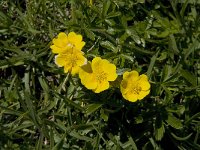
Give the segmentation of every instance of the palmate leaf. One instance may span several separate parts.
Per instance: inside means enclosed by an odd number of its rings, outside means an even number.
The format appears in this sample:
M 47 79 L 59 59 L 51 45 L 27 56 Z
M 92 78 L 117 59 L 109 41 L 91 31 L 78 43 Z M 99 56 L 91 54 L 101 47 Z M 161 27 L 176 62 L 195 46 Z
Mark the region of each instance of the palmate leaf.
M 200 114 L 198 100 L 200 96 L 199 92 L 198 79 L 200 75 L 198 68 L 199 60 L 199 21 L 200 23 L 198 0 L 173 0 L 169 1 L 137 0 L 96 0 L 90 5 L 88 0 L 62 0 L 58 1 L 42 0 L 28 0 L 16 1 L 0 0 L 0 7 L 0 40 L 0 85 L 0 129 L 0 149 L 52 149 L 56 150 L 63 149 L 106 149 L 110 150 L 123 149 L 127 150 L 148 149 L 180 149 L 184 150 L 199 149 L 199 132 L 198 123 Z M 117 86 L 110 86 L 109 90 L 96 95 L 82 87 L 78 75 L 72 79 L 54 64 L 54 55 L 50 48 L 53 39 L 61 32 L 68 33 L 72 31 L 81 34 L 86 44 L 83 48 L 89 61 L 92 57 L 99 56 L 116 64 L 118 75 Z M 127 102 L 123 98 L 119 87 L 123 72 L 135 70 L 148 75 L 151 85 L 151 91 L 145 99 L 135 103 Z M 165 136 L 166 132 L 170 136 Z

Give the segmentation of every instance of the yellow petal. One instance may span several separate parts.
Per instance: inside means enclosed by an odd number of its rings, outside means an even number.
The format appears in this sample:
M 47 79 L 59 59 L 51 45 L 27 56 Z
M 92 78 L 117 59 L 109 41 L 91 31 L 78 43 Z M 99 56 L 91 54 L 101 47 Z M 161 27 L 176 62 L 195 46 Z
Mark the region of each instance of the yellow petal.
M 130 74 L 130 80 L 133 82 L 137 81 L 139 77 L 139 73 L 136 71 L 131 71 Z
M 97 88 L 93 90 L 95 93 L 99 93 L 109 88 L 109 82 L 107 81 L 102 82 L 97 84 Z
M 55 58 L 55 64 L 59 66 L 60 67 L 64 66 L 66 62 L 66 56 L 64 55 L 56 55 Z
M 79 77 L 81 80 L 81 82 L 86 88 L 91 89 L 95 89 L 97 86 L 97 82 L 93 76 L 92 73 L 89 73 L 84 70 L 82 66 L 79 71 Z
M 67 35 L 65 33 L 61 32 L 60 34 L 59 32 L 58 38 L 54 38 L 52 42 L 53 42 L 53 45 L 49 47 L 51 48 L 53 53 L 60 53 L 64 52 L 67 48 L 67 43 L 68 39 L 67 41 Z
M 73 41 L 73 39 L 76 35 L 76 33 L 74 32 L 70 32 L 68 35 L 68 39 L 71 40 L 72 39 Z
M 102 59 L 99 57 L 95 57 L 92 61 L 92 68 L 93 72 L 99 71 L 100 68 L 101 70 L 100 66 L 101 68 L 100 64 Z
M 80 43 L 82 40 L 82 36 L 81 35 L 77 35 L 73 38 L 75 39 L 71 39 L 75 42 L 73 43 Z
M 58 38 L 65 39 L 67 39 L 67 37 L 66 33 L 62 32 L 61 32 L 58 34 Z
M 79 77 L 81 80 L 81 82 L 86 88 L 91 89 L 95 89 L 97 86 L 97 82 L 94 77 L 92 73 L 91 63 L 89 61 L 88 63 L 80 67 L 79 73 Z
M 97 81 L 91 76 L 93 75 L 88 75 L 90 76 L 85 76 L 85 80 L 84 78 L 85 82 L 85 87 L 88 89 L 96 89 L 97 85 Z
M 150 89 L 150 83 L 147 81 L 140 81 L 139 83 L 141 88 L 143 88 L 141 89 L 145 91 Z
M 143 74 L 139 76 L 139 80 L 148 81 L 148 77 L 145 75 Z
M 126 94 L 127 93 L 129 89 L 127 88 L 127 84 L 128 84 L 126 80 L 122 80 L 121 84 L 120 85 L 120 89 L 122 94 Z
M 107 80 L 109 81 L 113 81 L 117 78 L 116 67 L 114 64 L 108 63 L 110 64 L 106 63 L 105 62 L 103 69 L 104 71 L 107 75 Z
M 69 65 L 68 63 L 64 65 L 64 72 L 66 73 L 72 70 L 70 69 L 72 68 L 70 64 Z
M 135 81 L 138 79 L 139 75 L 140 74 L 136 71 L 132 71 L 130 72 L 126 71 L 123 75 L 123 79 L 125 79 Z
M 78 50 L 80 50 L 84 47 L 85 43 L 86 42 L 81 41 L 83 42 L 76 43 L 75 46 Z
M 64 46 L 62 46 L 62 41 L 56 38 L 54 38 L 52 42 L 53 42 L 54 45 L 60 48 Z
M 131 102 L 136 102 L 138 99 L 138 95 L 133 93 L 127 92 L 129 93 L 127 93 L 124 95 L 123 96 L 125 99 Z
M 79 73 L 80 66 L 79 68 L 79 66 L 75 66 L 71 68 L 71 73 L 73 77 L 74 75 Z
M 148 91 L 141 91 L 138 96 L 138 99 L 141 100 L 142 99 L 150 93 L 150 90 L 146 90 Z
M 72 56 L 76 58 L 76 65 L 80 66 L 84 65 L 87 60 L 83 55 L 82 53 L 79 53 L 75 54 Z
M 54 42 L 52 43 L 58 47 L 62 48 L 66 46 L 67 44 L 67 39 L 64 38 L 64 39 L 57 38 L 56 40 L 54 37 L 53 41 Z
M 54 45 L 51 45 L 50 48 L 51 48 L 53 53 L 61 53 L 63 51 L 62 48 L 58 47 Z

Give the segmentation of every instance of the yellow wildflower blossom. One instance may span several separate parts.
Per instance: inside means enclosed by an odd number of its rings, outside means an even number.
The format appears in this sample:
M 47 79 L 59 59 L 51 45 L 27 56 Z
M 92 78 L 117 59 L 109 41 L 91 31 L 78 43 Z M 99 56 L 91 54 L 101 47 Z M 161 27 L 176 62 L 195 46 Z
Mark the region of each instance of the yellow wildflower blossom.
M 130 72 L 125 72 L 123 75 L 123 79 L 121 83 L 120 87 L 122 94 L 123 97 L 127 100 L 133 102 L 143 99 L 144 97 L 150 93 L 150 83 L 148 82 L 148 78 L 147 76 L 143 74 L 139 76 L 139 73 L 136 71 L 132 71 Z
M 110 63 L 109 61 L 105 59 L 101 59 L 100 57 L 97 57 L 93 59 L 92 62 L 88 62 L 86 65 L 82 66 L 79 72 L 79 76 L 81 80 L 81 83 L 87 88 L 92 90 L 96 93 L 99 93 L 109 88 L 109 81 L 114 81 L 117 77 L 116 71 L 116 67 L 115 65 Z
M 68 35 L 63 32 L 62 32 L 58 34 L 58 37 L 53 39 L 53 45 L 50 46 L 50 49 L 51 47 L 53 53 L 65 53 L 66 51 L 75 47 L 78 50 L 82 50 L 82 49 L 85 44 L 84 40 L 83 42 L 82 40 L 82 36 L 77 34 L 73 32 L 70 32 Z
M 83 52 L 78 50 L 74 48 L 72 48 L 70 49 L 64 53 L 61 53 L 55 56 L 55 63 L 60 67 L 64 67 L 64 71 L 65 73 L 69 72 L 73 75 L 77 74 L 79 72 L 80 66 L 84 65 L 86 63 L 87 59 L 83 56 Z

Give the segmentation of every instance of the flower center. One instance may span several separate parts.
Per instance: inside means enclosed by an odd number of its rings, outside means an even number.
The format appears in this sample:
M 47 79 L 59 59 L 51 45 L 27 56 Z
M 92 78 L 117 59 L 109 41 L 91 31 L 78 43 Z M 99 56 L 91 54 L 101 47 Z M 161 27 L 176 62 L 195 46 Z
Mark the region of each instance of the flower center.
M 67 47 L 72 48 L 75 46 L 71 43 L 67 43 Z
M 142 90 L 142 88 L 140 86 L 136 85 L 135 87 L 134 85 L 131 89 L 131 93 L 133 93 L 139 95 L 139 94 Z
M 96 78 L 98 82 L 101 82 L 106 80 L 107 78 L 107 74 L 104 72 L 100 72 L 96 74 Z
M 76 66 L 77 64 L 77 60 L 79 59 L 75 56 L 72 56 L 70 59 L 70 61 L 72 65 L 72 66 Z

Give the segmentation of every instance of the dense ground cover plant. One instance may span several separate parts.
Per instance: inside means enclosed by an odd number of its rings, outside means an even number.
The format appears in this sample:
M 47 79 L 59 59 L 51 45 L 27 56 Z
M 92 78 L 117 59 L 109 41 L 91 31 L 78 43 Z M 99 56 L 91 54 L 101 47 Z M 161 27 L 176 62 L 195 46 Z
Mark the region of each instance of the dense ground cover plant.
M 200 40 L 199 36 L 200 30 L 200 3 L 196 0 L 173 0 L 169 1 L 163 0 L 62 0 L 56 1 L 52 0 L 1 0 L 0 5 L 0 137 L 0 149 L 200 149 L 199 129 L 200 121 L 200 88 L 199 84 L 200 80 Z M 79 67 L 85 64 L 86 57 L 90 65 L 89 77 L 98 76 L 98 72 L 90 66 L 94 61 L 100 61 L 98 65 L 105 64 L 113 66 L 109 70 L 113 74 L 101 89 L 100 81 L 95 80 L 95 85 L 89 85 L 87 75 L 79 75 Z M 139 85 L 131 89 L 127 79 L 130 74 L 135 77 L 143 77 L 142 81 L 138 79 Z M 80 58 L 74 66 L 72 57 Z M 135 101 L 135 95 L 142 100 Z M 148 92 L 140 95 L 141 90 Z M 68 56 L 69 63 L 65 63 Z M 129 90 L 134 91 L 126 95 Z M 68 52 L 60 52 L 63 50 Z

